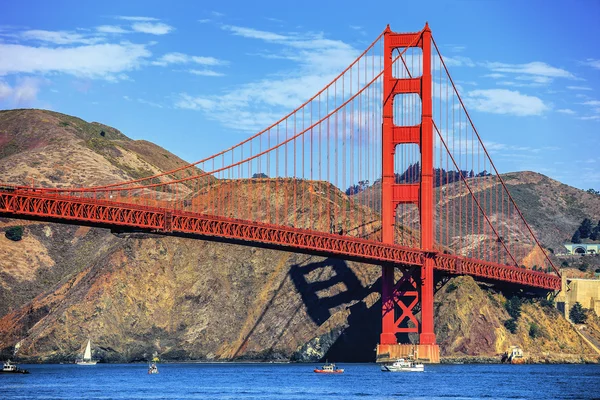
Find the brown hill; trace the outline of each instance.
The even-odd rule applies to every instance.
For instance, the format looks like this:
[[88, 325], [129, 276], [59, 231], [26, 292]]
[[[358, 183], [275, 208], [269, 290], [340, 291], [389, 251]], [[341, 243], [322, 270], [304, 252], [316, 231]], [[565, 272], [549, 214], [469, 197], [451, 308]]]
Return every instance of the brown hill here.
[[[107, 361], [143, 360], [156, 351], [164, 359], [279, 359], [312, 360], [323, 358], [353, 361], [373, 360], [380, 327], [379, 267], [362, 264], [228, 244], [150, 235], [116, 236], [105, 230], [35, 222], [3, 220], [0, 226], [25, 225], [24, 239], [17, 243], [0, 236], [0, 317], [0, 352], [12, 356], [16, 347], [20, 358], [34, 360], [73, 360], [89, 336], [95, 344], [95, 356]], [[146, 142], [132, 141], [114, 129], [55, 113], [37, 110], [0, 111], [0, 136], [3, 144], [0, 161], [1, 180], [22, 184], [30, 182], [31, 175], [44, 186], [110, 183], [167, 170], [185, 162], [160, 148]], [[525, 304], [515, 336], [505, 329], [504, 295], [479, 287], [470, 277], [455, 278], [436, 295], [436, 328], [443, 355], [493, 357], [508, 344], [521, 344], [529, 354], [554, 360], [587, 357], [593, 356], [571, 327], [553, 310], [534, 302]], [[283, 190], [269, 198], [270, 210], [301, 227], [317, 224], [335, 231], [342, 225], [350, 233], [367, 237], [379, 231], [379, 225], [356, 220], [342, 221], [340, 212], [334, 212], [331, 220], [324, 219], [323, 209], [355, 208], [356, 215], [376, 216], [327, 183], [278, 179], [277, 186]], [[307, 207], [300, 207], [294, 215], [282, 215], [285, 193], [301, 192]], [[248, 182], [215, 181], [214, 185], [244, 201]], [[529, 325], [534, 318], [547, 335], [527, 340]], [[251, 182], [252, 190], [263, 190], [276, 183], [274, 179], [261, 179]], [[201, 201], [203, 194], [189, 191], [191, 201]]]

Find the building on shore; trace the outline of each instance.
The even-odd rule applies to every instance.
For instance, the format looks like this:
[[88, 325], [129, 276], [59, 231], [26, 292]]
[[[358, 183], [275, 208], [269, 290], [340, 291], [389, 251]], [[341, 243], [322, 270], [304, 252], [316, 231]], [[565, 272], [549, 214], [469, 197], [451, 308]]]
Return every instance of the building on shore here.
[[600, 254], [600, 243], [566, 243], [562, 245], [567, 249], [567, 255], [591, 255]]
[[562, 286], [561, 290], [555, 299], [557, 308], [561, 311], [566, 318], [568, 318], [569, 312], [575, 303], [578, 302], [585, 308], [591, 309], [600, 317], [600, 279], [569, 278], [564, 276], [562, 278]]

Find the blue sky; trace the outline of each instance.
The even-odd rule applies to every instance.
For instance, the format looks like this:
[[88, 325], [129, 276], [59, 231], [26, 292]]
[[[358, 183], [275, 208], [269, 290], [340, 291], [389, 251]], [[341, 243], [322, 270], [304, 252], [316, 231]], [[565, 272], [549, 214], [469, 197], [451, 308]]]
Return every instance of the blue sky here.
[[[600, 45], [600, 1], [513, 1], [367, 2], [357, 1], [333, 2], [313, 1], [293, 2], [127, 1], [0, 1], [0, 108], [46, 108], [113, 126], [132, 138], [150, 140], [191, 162], [237, 143], [285, 114], [317, 92], [369, 45], [389, 23], [395, 32], [419, 31], [427, 20], [456, 81], [479, 131], [501, 172], [532, 170], [577, 187], [600, 189]], [[301, 50], [290, 45], [290, 40], [302, 42]]]

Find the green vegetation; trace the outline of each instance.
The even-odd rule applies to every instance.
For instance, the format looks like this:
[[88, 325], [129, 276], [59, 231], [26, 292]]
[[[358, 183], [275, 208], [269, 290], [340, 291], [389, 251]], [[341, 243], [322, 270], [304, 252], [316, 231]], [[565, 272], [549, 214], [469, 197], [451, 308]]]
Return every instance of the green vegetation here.
[[550, 298], [541, 299], [540, 304], [542, 307], [554, 309], [555, 307], [555, 303], [554, 298], [550, 297]]
[[595, 241], [600, 240], [600, 220], [596, 226], [593, 226], [591, 219], [585, 218], [580, 225], [573, 235], [571, 242], [576, 244], [581, 243], [581, 239], [588, 239]]
[[517, 327], [517, 322], [521, 314], [521, 307], [523, 302], [519, 297], [514, 296], [507, 300], [505, 304], [505, 308], [510, 316], [513, 318], [505, 321], [504, 324], [505, 328], [509, 330], [513, 335], [516, 331]]
[[516, 320], [520, 317], [521, 313], [522, 300], [518, 297], [514, 296], [506, 302], [505, 307], [508, 313], [512, 318]]
[[587, 193], [595, 195], [600, 196], [600, 191], [596, 190], [595, 190], [592, 188], [591, 188], [587, 190]]
[[516, 320], [512, 319], [508, 319], [510, 320], [506, 320], [504, 323], [505, 328], [511, 332], [512, 334], [516, 333], [517, 328], [517, 324]]
[[458, 284], [457, 286], [456, 283], [452, 282], [450, 282], [446, 288], [446, 293], [450, 293], [454, 291], [458, 288]]
[[586, 311], [579, 302], [576, 302], [570, 310], [569, 313], [569, 317], [573, 323], [580, 324], [584, 324], [587, 320], [587, 315], [585, 311]]
[[13, 241], [19, 241], [22, 239], [23, 231], [23, 227], [21, 226], [14, 226], [6, 230], [5, 235], [6, 238]]
[[571, 239], [571, 242], [577, 244], [581, 243], [581, 235], [579, 230], [577, 230], [573, 235]]
[[369, 180], [361, 180], [363, 181], [359, 181], [357, 185], [353, 185], [348, 188], [345, 192], [348, 196], [357, 194], [365, 190], [369, 187]]
[[540, 327], [534, 322], [533, 321], [530, 325], [529, 332], [529, 336], [532, 338], [536, 338], [542, 336], [542, 332]]

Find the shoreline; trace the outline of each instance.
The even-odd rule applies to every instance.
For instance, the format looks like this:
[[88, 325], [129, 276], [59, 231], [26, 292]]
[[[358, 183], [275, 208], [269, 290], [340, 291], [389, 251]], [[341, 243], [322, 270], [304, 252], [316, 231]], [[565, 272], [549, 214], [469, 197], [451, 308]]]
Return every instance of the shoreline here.
[[[318, 361], [260, 360], [225, 360], [221, 361], [199, 360], [160, 360], [159, 364], [196, 364], [215, 365], [254, 364], [265, 365], [269, 364], [286, 365], [290, 364], [309, 365], [323, 363], [322, 361]], [[600, 364], [600, 357], [595, 357], [587, 355], [576, 355], [566, 356], [559, 357], [550, 357], [542, 358], [526, 357], [523, 364], [528, 365], [559, 364]], [[501, 356], [442, 356], [439, 365], [469, 365], [492, 364], [499, 364], [514, 365], [509, 363], [501, 363]], [[36, 365], [75, 365], [75, 362], [45, 361], [38, 361], [15, 358], [10, 359], [17, 364]], [[123, 362], [125, 361], [108, 362], [98, 361], [99, 365], [107, 365], [146, 364], [151, 361], [135, 361]], [[359, 362], [354, 362], [334, 361], [340, 364], [380, 364], [373, 361]]]

